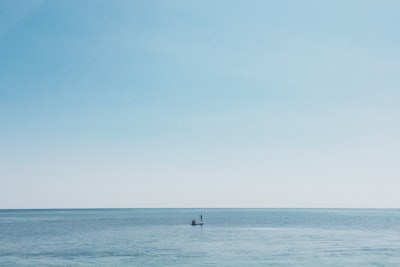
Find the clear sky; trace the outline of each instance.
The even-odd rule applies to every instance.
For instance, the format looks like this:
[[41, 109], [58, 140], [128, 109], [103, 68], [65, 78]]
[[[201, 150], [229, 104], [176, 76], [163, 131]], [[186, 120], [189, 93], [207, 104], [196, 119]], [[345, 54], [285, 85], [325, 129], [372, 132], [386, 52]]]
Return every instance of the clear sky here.
[[0, 208], [153, 207], [375, 207], [400, 208], [400, 49], [400, 1], [341, 0], [335, 1], [304, 0], [198, 1], [110, 1], [48, 1], [0, 0]]

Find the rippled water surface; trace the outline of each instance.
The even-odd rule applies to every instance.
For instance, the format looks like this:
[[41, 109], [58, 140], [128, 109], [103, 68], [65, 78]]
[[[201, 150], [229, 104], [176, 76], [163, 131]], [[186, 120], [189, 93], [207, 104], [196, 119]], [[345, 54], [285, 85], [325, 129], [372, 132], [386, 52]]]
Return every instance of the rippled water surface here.
[[[348, 209], [98, 209], [84, 210], [0, 210], [0, 266], [202, 266], [369, 266], [400, 266], [400, 210]], [[206, 222], [205, 226], [191, 226], [190, 221], [202, 213]]]

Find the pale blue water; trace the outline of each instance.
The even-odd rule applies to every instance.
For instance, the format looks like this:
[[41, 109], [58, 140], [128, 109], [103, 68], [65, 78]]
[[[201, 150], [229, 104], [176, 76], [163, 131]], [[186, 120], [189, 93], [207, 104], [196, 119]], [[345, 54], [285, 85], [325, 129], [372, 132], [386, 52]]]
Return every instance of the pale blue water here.
[[[316, 209], [147, 209], [95, 209], [93, 210], [0, 210], [0, 266], [189, 266], [319, 266], [400, 266], [400, 210]], [[192, 218], [196, 217], [202, 213], [206, 222], [205, 226], [193, 226], [189, 225]]]

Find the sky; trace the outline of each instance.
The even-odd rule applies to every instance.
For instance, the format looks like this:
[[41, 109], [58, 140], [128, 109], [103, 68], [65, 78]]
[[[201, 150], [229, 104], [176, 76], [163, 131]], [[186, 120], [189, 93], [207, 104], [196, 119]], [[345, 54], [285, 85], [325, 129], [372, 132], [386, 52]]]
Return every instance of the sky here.
[[334, 1], [300, 0], [202, 1], [186, 0], [150, 1], [73, 0], [48, 1], [0, 0], [0, 209], [25, 208], [153, 208], [162, 207], [347, 208], [400, 208], [400, 122], [400, 34], [399, 1], [342, 0]]

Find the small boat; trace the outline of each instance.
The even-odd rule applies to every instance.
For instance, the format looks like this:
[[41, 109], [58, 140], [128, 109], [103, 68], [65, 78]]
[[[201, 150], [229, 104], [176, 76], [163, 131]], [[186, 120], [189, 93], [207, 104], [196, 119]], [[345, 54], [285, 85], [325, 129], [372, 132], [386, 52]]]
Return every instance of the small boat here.
[[203, 215], [201, 213], [200, 217], [200, 221], [198, 221], [195, 219], [192, 220], [191, 224], [192, 226], [199, 225], [203, 225], [204, 223], [203, 219]]
[[192, 226], [199, 225], [203, 225], [204, 223], [205, 222], [201, 221], [192, 220], [191, 224]]

